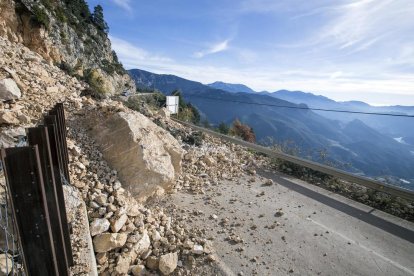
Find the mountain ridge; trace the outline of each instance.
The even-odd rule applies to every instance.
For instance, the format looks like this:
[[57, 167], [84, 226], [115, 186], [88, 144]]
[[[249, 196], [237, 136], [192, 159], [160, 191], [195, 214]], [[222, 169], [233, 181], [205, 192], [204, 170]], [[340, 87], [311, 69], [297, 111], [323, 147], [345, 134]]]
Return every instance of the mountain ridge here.
[[[414, 115], [414, 106], [403, 106], [399, 105], [391, 106], [373, 106], [365, 102], [353, 100], [351, 101], [336, 101], [325, 96], [315, 94], [310, 92], [296, 91], [292, 91], [283, 89], [273, 92], [264, 91], [255, 93], [263, 95], [267, 95], [273, 97], [297, 104], [305, 104], [310, 108], [339, 110], [355, 112], [378, 113], [388, 113], [404, 115]], [[390, 137], [405, 137], [409, 138], [414, 136], [414, 128], [410, 127], [412, 120], [411, 118], [375, 116], [369, 116], [357, 114], [336, 113], [320, 111], [314, 111], [317, 113], [329, 119], [335, 119], [347, 123], [357, 119], [362, 121], [371, 127]], [[229, 87], [232, 87], [230, 92], [234, 93], [234, 89], [238, 86], [228, 83], [220, 89], [225, 90]]]
[[[185, 100], [191, 102], [199, 110], [203, 117], [208, 119], [211, 123], [218, 125], [221, 121], [229, 124], [237, 118], [253, 127], [259, 142], [264, 142], [268, 137], [272, 137], [279, 145], [290, 141], [294, 142], [293, 151], [297, 146], [300, 150], [299, 155], [321, 162], [319, 152], [326, 150], [332, 160], [337, 160], [341, 164], [351, 163], [356, 165], [346, 169], [352, 172], [359, 173], [363, 172], [369, 176], [380, 176], [389, 175], [394, 171], [399, 173], [402, 178], [414, 180], [414, 172], [410, 171], [410, 166], [414, 166], [414, 159], [410, 152], [410, 148], [402, 144], [370, 127], [360, 120], [353, 119], [346, 122], [338, 120], [332, 120], [310, 110], [296, 109], [300, 104], [290, 102], [267, 94], [253, 93], [235, 93], [213, 88], [203, 84], [172, 75], [155, 74], [137, 69], [129, 71], [137, 86], [139, 87], [150, 83], [155, 88], [167, 95], [176, 89], [180, 89]], [[361, 137], [367, 136], [376, 137], [374, 141], [362, 141], [355, 138], [353, 134], [359, 128], [362, 132]], [[278, 108], [274, 106], [287, 106], [293, 108]], [[387, 146], [381, 145], [385, 142]]]
[[219, 81], [216, 81], [216, 82], [208, 84], [206, 85], [213, 88], [219, 89], [230, 92], [235, 93], [241, 92], [248, 93], [253, 93], [257, 92], [247, 86], [242, 84], [232, 84]]

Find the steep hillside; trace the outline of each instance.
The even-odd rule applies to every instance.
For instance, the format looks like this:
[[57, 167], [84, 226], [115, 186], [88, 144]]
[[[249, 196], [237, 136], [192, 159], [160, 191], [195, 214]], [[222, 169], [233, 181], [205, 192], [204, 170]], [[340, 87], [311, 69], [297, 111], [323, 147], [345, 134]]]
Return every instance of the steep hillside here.
[[88, 76], [96, 80], [100, 80], [104, 94], [109, 95], [119, 93], [124, 90], [135, 91], [135, 85], [119, 62], [115, 53], [111, 48], [111, 44], [107, 35], [108, 28], [102, 16], [102, 10], [91, 13], [87, 4], [84, 0], [43, 0], [39, 1], [33, 0], [1, 0], [0, 5], [0, 36], [6, 37], [12, 42], [19, 42], [40, 55], [51, 64], [57, 65], [74, 75], [87, 78]]
[[[253, 127], [258, 141], [266, 143], [269, 137], [278, 144], [287, 145], [289, 151], [293, 151], [304, 157], [309, 157], [316, 161], [333, 163], [343, 169], [371, 176], [382, 177], [389, 175], [393, 175], [410, 180], [414, 180], [414, 172], [410, 169], [414, 164], [414, 159], [409, 147], [371, 128], [362, 122], [349, 120], [344, 122], [331, 120], [311, 110], [295, 109], [298, 105], [266, 94], [246, 93], [232, 93], [217, 89], [214, 89], [202, 84], [171, 75], [160, 75], [136, 69], [129, 72], [139, 86], [145, 86], [149, 84], [167, 95], [176, 89], [181, 89], [185, 99], [195, 105], [206, 118], [213, 124], [217, 124], [221, 122], [230, 123], [237, 118]], [[279, 108], [271, 105], [291, 107], [289, 108]], [[321, 154], [326, 151], [327, 155]], [[326, 98], [325, 101], [332, 101]]]

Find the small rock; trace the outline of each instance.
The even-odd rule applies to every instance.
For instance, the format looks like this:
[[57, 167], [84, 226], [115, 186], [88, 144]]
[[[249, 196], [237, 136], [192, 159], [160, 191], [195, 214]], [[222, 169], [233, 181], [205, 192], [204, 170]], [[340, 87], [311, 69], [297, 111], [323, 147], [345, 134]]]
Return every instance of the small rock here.
[[216, 161], [210, 156], [206, 156], [208, 155], [204, 156], [203, 161], [204, 163], [210, 167], [216, 164]]
[[99, 219], [95, 219], [90, 225], [90, 230], [91, 236], [95, 236], [102, 233], [107, 231], [108, 230], [110, 226], [110, 222], [107, 219], [103, 218], [104, 219], [97, 218]]
[[215, 256], [216, 255], [210, 254], [207, 256], [207, 260], [213, 262], [215, 262], [217, 260]]
[[93, 242], [94, 247], [95, 251], [96, 252], [100, 253], [109, 251], [116, 248], [122, 247], [125, 243], [127, 239], [127, 234], [119, 233], [104, 233], [94, 237]]
[[20, 122], [16, 117], [14, 113], [12, 112], [1, 112], [0, 115], [0, 126], [1, 124], [14, 125], [18, 125]]
[[272, 186], [274, 183], [272, 179], [268, 179], [264, 182], [263, 186]]
[[46, 90], [47, 93], [57, 93], [59, 92], [59, 88], [55, 86], [51, 87], [47, 87]]
[[131, 267], [131, 273], [135, 276], [139, 276], [144, 275], [146, 274], [146, 270], [144, 265], [136, 265]]
[[159, 232], [157, 231], [155, 231], [152, 237], [153, 242], [154, 241], [158, 241], [161, 240], [161, 236]]
[[284, 215], [284, 212], [281, 210], [279, 210], [275, 213], [275, 217], [280, 217]]
[[148, 249], [146, 250], [142, 253], [140, 257], [141, 257], [141, 259], [145, 260], [151, 255], [152, 251], [151, 249]]
[[31, 119], [27, 116], [23, 114], [21, 114], [17, 116], [17, 119], [23, 124], [27, 124], [31, 122]]
[[[101, 194], [97, 196], [94, 201], [98, 203], [98, 204], [102, 206], [106, 204], [107, 202], [107, 196], [103, 194]], [[84, 168], [86, 167], [81, 163], [80, 163], [83, 167]]]
[[112, 221], [111, 226], [111, 228], [112, 232], [117, 233], [125, 224], [128, 219], [128, 216], [126, 214], [122, 214], [118, 219]]
[[131, 261], [130, 257], [128, 256], [120, 256], [118, 259], [116, 266], [114, 270], [116, 273], [116, 275], [126, 275], [128, 272]]
[[150, 239], [146, 230], [145, 230], [140, 240], [134, 245], [134, 249], [136, 253], [136, 254], [140, 255], [141, 254], [149, 248], [151, 244]]
[[199, 245], [194, 245], [192, 251], [192, 253], [198, 255], [203, 254], [204, 251], [203, 246]]
[[96, 260], [99, 265], [102, 265], [106, 263], [108, 259], [108, 256], [106, 252], [104, 253], [100, 253], [96, 254]]
[[10, 78], [8, 78], [0, 80], [0, 100], [3, 101], [18, 99], [21, 97], [21, 92], [19, 88], [14, 80]]
[[[3, 254], [5, 253], [1, 254], [0, 255], [0, 274], [3, 275], [10, 275], [7, 273], [10, 273], [10, 266], [12, 262], [12, 256], [8, 254]], [[10, 265], [8, 270], [5, 268], [7, 268], [6, 264]]]
[[154, 256], [149, 256], [151, 257], [147, 258], [146, 263], [146, 267], [147, 267], [152, 270], [157, 270], [159, 266], [159, 260], [158, 258]]
[[84, 166], [81, 162], [77, 162], [76, 165], [79, 169], [84, 170], [86, 170], [85, 164]]
[[164, 275], [168, 275], [170, 274], [176, 269], [178, 261], [178, 256], [176, 252], [174, 253], [169, 253], [161, 256], [159, 262], [159, 269]]

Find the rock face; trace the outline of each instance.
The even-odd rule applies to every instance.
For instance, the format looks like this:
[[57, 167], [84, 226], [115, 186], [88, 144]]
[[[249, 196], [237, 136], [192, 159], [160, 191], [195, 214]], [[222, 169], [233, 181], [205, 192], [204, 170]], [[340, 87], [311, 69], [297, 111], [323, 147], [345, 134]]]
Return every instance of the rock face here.
[[170, 253], [163, 255], [160, 257], [159, 264], [159, 269], [164, 275], [168, 275], [170, 274], [176, 269], [178, 261], [178, 257], [177, 253]]
[[92, 133], [96, 141], [101, 148], [104, 156], [111, 166], [117, 170], [120, 178], [123, 182], [125, 187], [135, 196], [139, 199], [145, 199], [157, 192], [158, 188], [169, 189], [173, 183], [176, 174], [180, 173], [181, 167], [181, 160], [183, 153], [179, 143], [167, 132], [155, 124], [146, 117], [139, 113], [130, 111], [132, 112], [120, 112], [109, 115], [102, 123], [97, 125], [93, 128]]
[[[84, 1], [68, 1], [58, 0], [48, 1], [26, 0], [1, 0], [0, 5], [0, 35], [15, 43], [21, 43], [38, 54], [50, 63], [61, 64], [80, 75], [85, 75], [89, 69], [105, 68], [104, 79], [109, 88], [108, 94], [120, 93], [125, 90], [135, 91], [135, 84], [126, 72], [122, 69], [111, 49], [111, 44], [106, 34], [99, 30], [90, 20], [88, 14], [83, 17], [78, 13], [87, 13], [88, 7]], [[33, 62], [40, 60], [40, 57], [33, 56], [27, 60]]]
[[9, 78], [5, 78], [7, 79], [0, 80], [0, 100], [3, 101], [12, 100], [17, 99], [21, 97], [21, 92], [16, 83], [13, 79]]

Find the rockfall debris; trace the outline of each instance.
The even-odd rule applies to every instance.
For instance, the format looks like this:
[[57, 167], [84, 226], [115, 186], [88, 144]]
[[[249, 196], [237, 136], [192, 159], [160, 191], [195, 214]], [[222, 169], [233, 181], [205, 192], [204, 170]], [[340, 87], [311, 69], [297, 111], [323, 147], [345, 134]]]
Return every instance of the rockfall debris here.
[[[20, 97], [14, 84], [10, 87], [13, 93], [6, 94], [0, 103], [1, 130], [0, 137], [1, 146], [8, 147], [16, 145], [25, 134], [24, 128], [35, 126], [41, 118], [44, 111], [49, 109], [58, 102], [64, 102], [67, 119], [68, 133], [68, 146], [70, 161], [70, 191], [65, 193], [68, 209], [75, 210], [85, 208], [88, 222], [82, 220], [82, 212], [69, 212], [68, 216], [73, 228], [71, 239], [75, 262], [75, 266], [72, 270], [73, 275], [93, 275], [93, 267], [86, 262], [88, 242], [82, 234], [82, 225], [88, 224], [99, 275], [144, 275], [154, 273], [181, 275], [189, 275], [197, 268], [197, 264], [210, 265], [215, 258], [211, 255], [213, 251], [202, 229], [191, 229], [182, 221], [177, 221], [174, 215], [178, 210], [168, 210], [138, 202], [134, 196], [135, 188], [124, 183], [130, 179], [125, 176], [122, 166], [110, 166], [111, 160], [104, 152], [101, 142], [87, 122], [90, 114], [90, 122], [95, 122], [92, 117], [103, 118], [130, 125], [130, 141], [142, 152], [130, 158], [141, 158], [138, 169], [149, 174], [147, 180], [136, 173], [135, 185], [146, 187], [150, 184], [156, 185], [162, 188], [155, 191], [151, 196], [163, 195], [164, 187], [168, 193], [182, 189], [194, 192], [202, 192], [204, 183], [235, 176], [243, 169], [236, 159], [241, 151], [231, 152], [235, 149], [225, 146], [215, 149], [207, 144], [205, 149], [200, 151], [177, 139], [142, 115], [125, 107], [122, 103], [108, 99], [99, 101], [81, 95], [88, 85], [68, 75], [22, 45], [12, 43], [0, 37], [0, 80], [19, 78]], [[155, 116], [152, 120], [161, 119], [187, 135], [191, 135], [191, 131], [181, 127], [165, 117], [159, 118]], [[153, 175], [164, 170], [166, 175], [158, 177], [159, 183], [149, 182]], [[121, 136], [113, 136], [114, 141], [123, 141]], [[134, 165], [136, 160], [132, 159], [127, 165]], [[184, 166], [180, 164], [184, 155]], [[160, 169], [160, 164], [165, 167]]]

